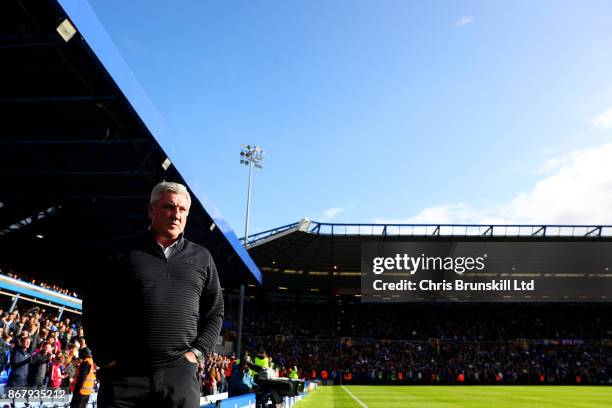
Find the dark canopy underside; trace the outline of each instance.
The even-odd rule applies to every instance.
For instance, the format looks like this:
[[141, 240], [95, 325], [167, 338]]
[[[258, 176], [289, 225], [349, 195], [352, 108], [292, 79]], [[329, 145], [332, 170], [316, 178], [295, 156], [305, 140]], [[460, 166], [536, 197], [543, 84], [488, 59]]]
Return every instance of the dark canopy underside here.
[[[164, 180], [186, 183], [174, 166], [162, 167], [167, 156], [119, 88], [79, 33], [66, 43], [55, 29], [67, 16], [56, 1], [34, 0], [25, 1], [8, 0], [0, 3], [0, 113], [0, 261], [27, 272], [56, 278], [78, 286], [86, 274], [91, 250], [115, 237], [133, 234], [147, 227], [147, 205], [151, 188], [158, 182]], [[192, 204], [186, 236], [210, 249], [219, 267], [223, 284], [232, 286], [246, 281], [253, 282], [252, 274], [197, 199]]]

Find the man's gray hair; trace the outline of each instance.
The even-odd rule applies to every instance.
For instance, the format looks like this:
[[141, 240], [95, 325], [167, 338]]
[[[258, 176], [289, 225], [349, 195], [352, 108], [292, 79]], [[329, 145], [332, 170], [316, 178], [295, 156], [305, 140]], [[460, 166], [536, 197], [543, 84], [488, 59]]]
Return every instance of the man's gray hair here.
[[163, 181], [157, 184], [153, 189], [151, 193], [150, 200], [150, 205], [155, 204], [165, 192], [169, 191], [174, 193], [184, 195], [187, 199], [188, 204], [191, 205], [191, 200], [190, 195], [186, 187], [180, 183], [170, 182]]

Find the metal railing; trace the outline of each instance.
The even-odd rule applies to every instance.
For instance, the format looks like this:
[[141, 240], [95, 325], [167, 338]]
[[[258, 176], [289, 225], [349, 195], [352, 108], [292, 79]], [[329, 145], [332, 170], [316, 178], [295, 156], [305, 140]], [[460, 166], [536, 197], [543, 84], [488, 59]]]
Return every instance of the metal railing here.
[[560, 238], [565, 237], [570, 238], [583, 237], [590, 238], [612, 237], [612, 225], [514, 225], [450, 224], [369, 224], [365, 223], [353, 224], [324, 223], [305, 220], [254, 234], [249, 236], [249, 245], [294, 228], [311, 234], [339, 236], [395, 236], [418, 237], [540, 237]]

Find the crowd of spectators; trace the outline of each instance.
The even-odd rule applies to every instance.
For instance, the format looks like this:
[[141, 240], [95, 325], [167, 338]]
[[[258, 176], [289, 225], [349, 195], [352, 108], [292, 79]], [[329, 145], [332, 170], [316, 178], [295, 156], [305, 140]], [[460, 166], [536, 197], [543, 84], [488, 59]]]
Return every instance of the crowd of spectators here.
[[362, 383], [450, 383], [509, 384], [569, 383], [612, 384], [612, 304], [375, 304], [345, 303], [337, 300], [326, 304], [297, 304], [251, 303], [247, 305], [244, 330], [247, 334], [245, 344], [252, 350], [265, 349], [281, 369], [297, 365], [304, 377], [318, 377], [324, 371], [337, 380]]
[[[320, 378], [323, 371], [331, 379], [357, 383], [409, 383], [420, 384], [443, 383], [506, 384], [569, 383], [612, 384], [612, 304], [365, 304], [334, 299], [324, 304], [279, 303], [262, 301], [246, 303], [243, 344], [247, 350], [266, 350], [279, 374], [286, 376], [292, 367], [297, 366], [302, 378]], [[66, 387], [75, 376], [79, 362], [78, 349], [86, 346], [82, 327], [68, 319], [59, 320], [37, 307], [26, 311], [0, 312], [0, 372], [9, 368], [16, 349], [25, 347], [32, 358], [28, 361], [26, 380], [28, 386]], [[203, 395], [226, 392], [236, 358], [211, 353], [198, 367]], [[77, 295], [72, 291], [30, 280], [35, 284], [66, 294]], [[5, 275], [18, 279], [25, 279], [11, 272]]]
[[68, 387], [75, 376], [80, 363], [79, 354], [79, 349], [86, 347], [85, 341], [81, 327], [67, 318], [60, 320], [44, 310], [35, 307], [26, 312], [17, 310], [6, 312], [0, 309], [0, 335], [2, 339], [0, 343], [0, 373], [8, 377], [9, 386], [47, 387], [51, 388]]
[[268, 302], [249, 302], [245, 308], [244, 332], [254, 336], [287, 335], [317, 339], [331, 339], [343, 337], [367, 339], [414, 340], [426, 340], [430, 338], [470, 341], [505, 341], [519, 338], [530, 339], [593, 339], [612, 338], [612, 304], [605, 303], [597, 304], [519, 304], [513, 303], [447, 304], [377, 304], [333, 302], [326, 304], [288, 304]]
[[208, 395], [227, 392], [228, 390], [228, 380], [231, 376], [231, 372], [235, 359], [228, 356], [211, 353], [205, 358], [203, 362], [199, 364], [198, 372], [202, 388], [203, 395]]
[[323, 371], [329, 372], [329, 378], [350, 383], [377, 383], [448, 384], [463, 383], [470, 384], [581, 384], [612, 384], [612, 343], [572, 341], [565, 342], [549, 341], [477, 342], [431, 340], [427, 341], [338, 341], [314, 341], [306, 339], [280, 339], [276, 337], [248, 338], [247, 345], [256, 348], [265, 348], [279, 367], [290, 367], [296, 364], [300, 369], [300, 377], [320, 379]]
[[[7, 378], [9, 386], [60, 388], [58, 387], [69, 387], [75, 380], [81, 360], [79, 356], [79, 349], [87, 347], [82, 327], [68, 318], [61, 320], [38, 308], [33, 308], [26, 312], [17, 310], [6, 312], [0, 309], [0, 374]], [[203, 395], [228, 392], [228, 379], [231, 374], [231, 369], [235, 360], [227, 356], [211, 353], [199, 365], [198, 369]]]
[[68, 289], [57, 283], [47, 282], [43, 282], [31, 277], [24, 273], [16, 271], [6, 266], [2, 266], [0, 269], [0, 273], [11, 278], [19, 280], [47, 289], [69, 296], [80, 298], [80, 295], [76, 292], [72, 290]]

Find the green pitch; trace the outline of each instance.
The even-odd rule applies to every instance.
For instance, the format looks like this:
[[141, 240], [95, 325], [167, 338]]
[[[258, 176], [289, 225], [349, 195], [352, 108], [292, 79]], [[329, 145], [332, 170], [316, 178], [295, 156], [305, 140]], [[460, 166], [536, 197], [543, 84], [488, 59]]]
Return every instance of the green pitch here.
[[612, 387], [572, 386], [345, 386], [322, 386], [313, 392], [295, 406], [295, 408], [323, 408], [327, 407], [348, 408], [447, 408], [461, 407], [476, 408], [526, 408], [530, 407], [545, 408], [551, 407], [568, 408], [585, 408], [612, 407]]

